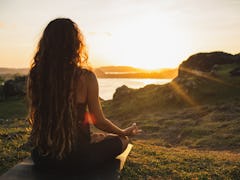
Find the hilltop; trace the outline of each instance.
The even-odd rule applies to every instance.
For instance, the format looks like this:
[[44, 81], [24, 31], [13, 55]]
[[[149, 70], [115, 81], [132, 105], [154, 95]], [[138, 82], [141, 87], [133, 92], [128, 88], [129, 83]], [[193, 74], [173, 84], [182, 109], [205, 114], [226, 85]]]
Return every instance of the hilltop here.
[[5, 74], [13, 74], [26, 75], [27, 74], [29, 69], [27, 68], [0, 68], [0, 75]]

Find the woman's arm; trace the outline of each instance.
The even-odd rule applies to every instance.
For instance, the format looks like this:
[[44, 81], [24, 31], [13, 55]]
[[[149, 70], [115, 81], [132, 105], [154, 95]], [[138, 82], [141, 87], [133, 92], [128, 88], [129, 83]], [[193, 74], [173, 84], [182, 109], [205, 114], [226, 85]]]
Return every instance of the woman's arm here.
[[95, 124], [95, 126], [99, 129], [109, 133], [113, 133], [122, 136], [129, 136], [137, 134], [139, 131], [135, 123], [131, 126], [125, 129], [122, 129], [117, 126], [105, 117], [103, 113], [101, 105], [99, 101], [99, 89], [97, 79], [94, 73], [89, 73], [88, 77], [87, 78], [87, 97], [88, 107], [90, 112], [94, 117], [96, 121]]

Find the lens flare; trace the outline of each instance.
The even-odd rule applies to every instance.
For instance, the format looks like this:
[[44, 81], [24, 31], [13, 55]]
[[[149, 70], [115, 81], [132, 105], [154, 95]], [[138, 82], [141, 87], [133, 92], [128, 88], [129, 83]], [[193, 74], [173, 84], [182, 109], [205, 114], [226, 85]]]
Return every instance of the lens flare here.
[[236, 87], [240, 88], [239, 87], [238, 85], [232, 84], [228, 82], [224, 81], [219, 78], [215, 77], [203, 72], [199, 71], [186, 68], [183, 68], [182, 66], [181, 70], [188, 73], [193, 75], [196, 76], [207, 79], [208, 80], [210, 80], [224, 85], [232, 87]]
[[85, 115], [84, 119], [83, 124], [88, 124], [95, 125], [96, 124], [96, 120], [95, 116], [91, 113], [90, 112], [86, 112]]
[[177, 94], [178, 94], [188, 103], [192, 106], [195, 107], [199, 106], [198, 105], [193, 98], [187, 95], [187, 93], [183, 90], [184, 89], [180, 87], [176, 82], [172, 82], [171, 85], [171, 86]]

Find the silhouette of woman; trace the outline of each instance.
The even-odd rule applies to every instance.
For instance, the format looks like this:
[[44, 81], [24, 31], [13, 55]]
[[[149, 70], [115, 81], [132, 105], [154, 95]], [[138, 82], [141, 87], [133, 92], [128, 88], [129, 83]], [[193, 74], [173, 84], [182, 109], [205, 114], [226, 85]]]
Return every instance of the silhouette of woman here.
[[[121, 129], [105, 117], [103, 113], [99, 102], [97, 78], [91, 70], [84, 68], [88, 58], [83, 36], [77, 25], [72, 20], [65, 18], [59, 18], [50, 22], [45, 29], [38, 45], [29, 74], [28, 83], [29, 113], [29, 121], [32, 127], [30, 138], [32, 146], [32, 158], [36, 166], [40, 168], [74, 169], [94, 167], [115, 157], [124, 151], [129, 142], [127, 136], [131, 136], [138, 133], [138, 129], [136, 123], [125, 129]], [[113, 135], [105, 134], [94, 134], [90, 132], [90, 125], [91, 121], [98, 129]]]

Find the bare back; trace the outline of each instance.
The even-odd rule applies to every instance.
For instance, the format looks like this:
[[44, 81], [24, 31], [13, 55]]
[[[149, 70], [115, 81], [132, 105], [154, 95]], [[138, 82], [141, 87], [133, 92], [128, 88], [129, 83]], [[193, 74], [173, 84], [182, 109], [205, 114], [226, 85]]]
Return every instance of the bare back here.
[[82, 104], [80, 103], [85, 103], [87, 102], [87, 98], [88, 92], [87, 94], [88, 81], [89, 71], [84, 69], [81, 70], [80, 69], [77, 75], [76, 82], [76, 102]]

